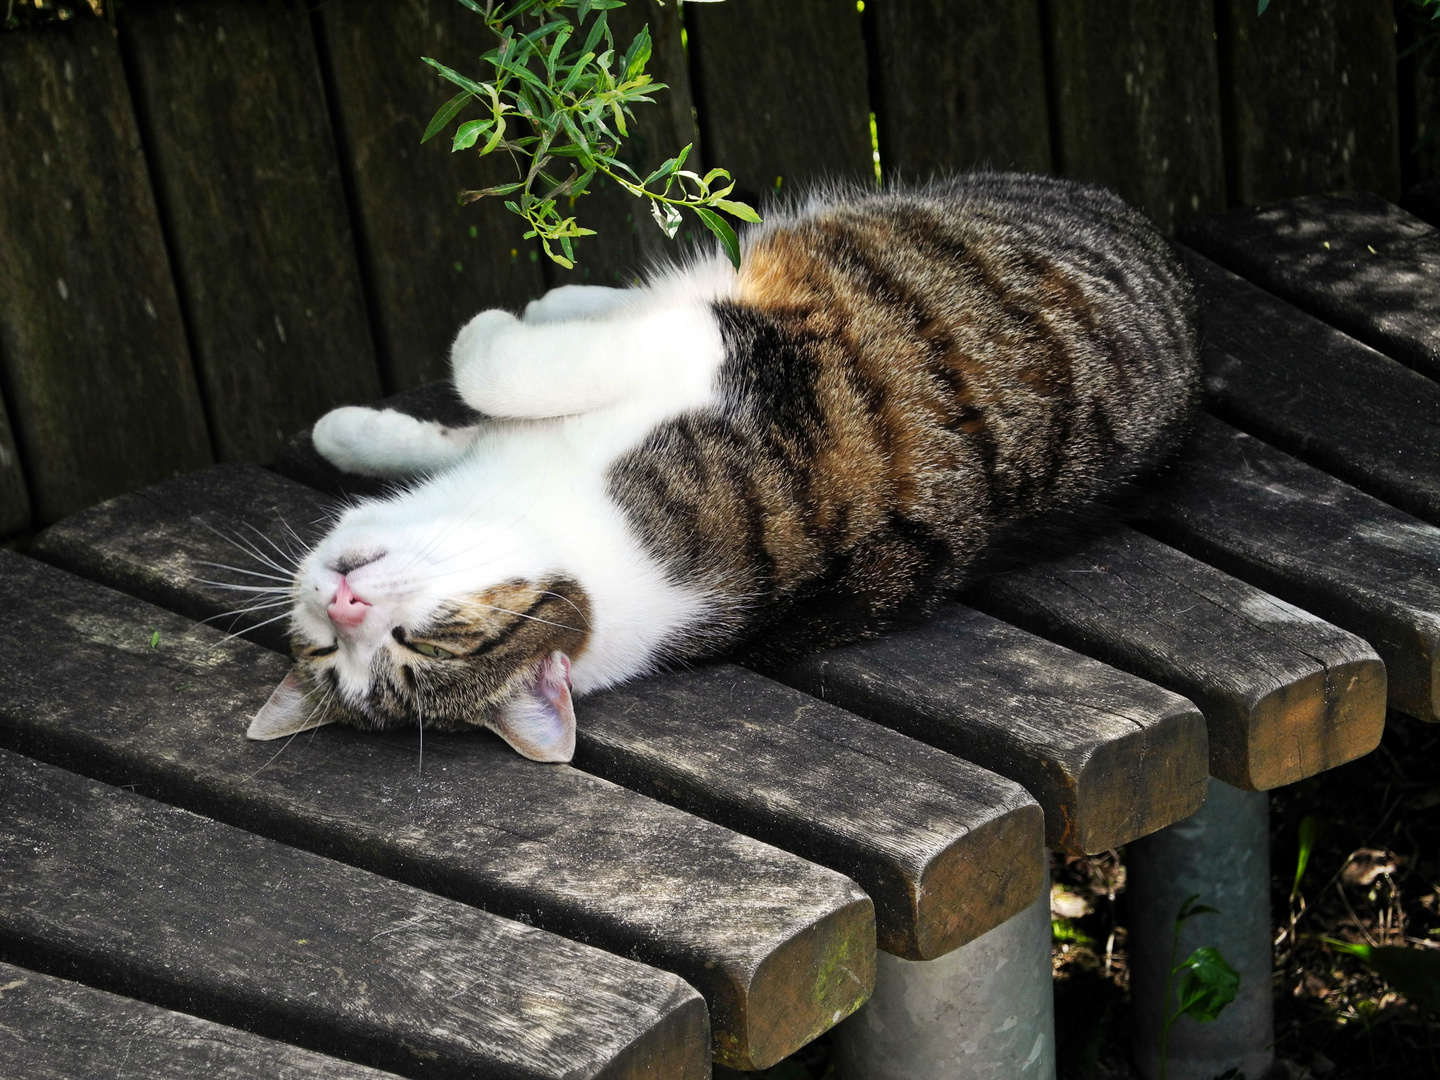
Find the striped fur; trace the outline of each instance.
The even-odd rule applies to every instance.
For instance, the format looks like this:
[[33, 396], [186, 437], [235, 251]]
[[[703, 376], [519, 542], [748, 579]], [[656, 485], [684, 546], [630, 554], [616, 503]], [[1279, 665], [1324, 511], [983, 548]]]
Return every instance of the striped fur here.
[[[1191, 285], [1152, 226], [1110, 192], [1071, 181], [980, 172], [914, 191], [828, 194], [749, 233], [739, 275], [717, 256], [660, 271], [638, 289], [558, 288], [517, 315], [484, 311], [459, 333], [452, 355], [457, 392], [490, 420], [460, 432], [384, 410], [338, 409], [315, 427], [315, 444], [337, 465], [378, 475], [422, 475], [395, 495], [352, 508], [299, 570], [291, 636], [309, 687], [332, 690], [334, 718], [366, 726], [481, 724], [529, 686], [515, 723], [523, 727], [556, 701], [612, 684], [670, 661], [734, 652], [768, 656], [853, 639], [926, 612], [965, 581], [983, 555], [1021, 528], [1102, 500], [1161, 461], [1181, 439], [1198, 376]], [[364, 598], [367, 617], [343, 627], [326, 614], [350, 594]], [[416, 657], [416, 641], [445, 653]]]

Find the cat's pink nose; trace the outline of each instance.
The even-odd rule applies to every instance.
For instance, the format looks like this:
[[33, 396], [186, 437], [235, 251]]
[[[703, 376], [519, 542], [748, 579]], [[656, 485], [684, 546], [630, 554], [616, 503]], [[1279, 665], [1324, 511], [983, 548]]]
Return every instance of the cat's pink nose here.
[[363, 622], [371, 605], [354, 594], [346, 577], [342, 576], [337, 592], [327, 608], [327, 613], [331, 621], [338, 627], [344, 629], [353, 629]]

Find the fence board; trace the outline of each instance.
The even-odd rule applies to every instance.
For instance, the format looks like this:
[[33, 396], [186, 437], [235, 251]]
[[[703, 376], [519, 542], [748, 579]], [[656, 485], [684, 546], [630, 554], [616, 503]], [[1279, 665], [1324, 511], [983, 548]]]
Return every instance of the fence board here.
[[[620, 156], [643, 178], [689, 143], [697, 143], [686, 163], [695, 166], [701, 161], [678, 5], [672, 2], [662, 7], [653, 0], [632, 0], [628, 7], [611, 10], [608, 17], [619, 49], [627, 48], [642, 25], [648, 24], [654, 46], [647, 72], [670, 89], [654, 94], [656, 104], [636, 106], [636, 116]], [[592, 184], [592, 193], [575, 205], [581, 226], [597, 230], [598, 236], [579, 241], [577, 269], [568, 272], [553, 263], [546, 266], [551, 283], [631, 284], [649, 259], [679, 253], [678, 245], [668, 240], [651, 218], [648, 203], [635, 198], [602, 176]], [[687, 216], [685, 230], [709, 236], [693, 217]]]
[[1390, 0], [1297, 0], [1273, 5], [1259, 16], [1254, 0], [1221, 0], [1216, 6], [1221, 45], [1222, 84], [1227, 118], [1226, 152], [1231, 202], [1252, 205], [1314, 192], [1368, 190], [1398, 198], [1400, 183], [1394, 10]]
[[1160, 5], [1144, 0], [1053, 0], [1048, 9], [1058, 167], [1065, 174], [1106, 184], [1147, 212], [1167, 234], [1189, 218], [1224, 207], [1225, 190], [1220, 121], [1220, 102], [1212, 7], [1208, 0], [1188, 0]]
[[29, 472], [35, 517], [43, 524], [114, 494], [210, 463], [203, 415], [136, 126], [115, 42], [103, 22], [77, 18], [56, 28], [0, 34], [0, 351], [4, 366], [4, 390]]
[[484, 307], [519, 306], [544, 290], [541, 267], [529, 241], [522, 241], [523, 224], [493, 198], [461, 208], [456, 193], [504, 181], [509, 161], [480, 162], [473, 154], [451, 155], [449, 133], [422, 145], [420, 139], [431, 116], [455, 90], [420, 59], [426, 55], [473, 75], [478, 55], [488, 46], [480, 19], [454, 0], [331, 0], [318, 6], [321, 48], [331, 73], [345, 168], [358, 205], [358, 234], [370, 287], [387, 390], [392, 392], [448, 375], [448, 349], [459, 326]]
[[995, 3], [982, 0], [887, 0], [872, 6], [874, 47], [877, 59], [876, 114], [882, 164], [887, 173], [918, 181], [936, 173], [980, 166], [1049, 172], [1052, 162], [1046, 99], [1042, 34], [1038, 3], [1032, 0]]
[[371, 400], [380, 389], [310, 28], [303, 6], [293, 0], [214, 0], [200, 5], [178, 0], [148, 0], [125, 7], [123, 31], [140, 114], [156, 167], [156, 188], [169, 237], [217, 452], [224, 460], [267, 460], [291, 432], [341, 403]]
[[738, 179], [737, 192], [749, 202], [773, 192], [778, 180], [785, 193], [803, 189], [815, 179], [830, 176], [873, 177], [863, 39], [854, 0], [729, 0], [722, 4], [687, 7], [686, 16], [707, 163], [728, 169]]
[[29, 522], [31, 506], [11, 426], [3, 398], [0, 398], [0, 537], [25, 529]]

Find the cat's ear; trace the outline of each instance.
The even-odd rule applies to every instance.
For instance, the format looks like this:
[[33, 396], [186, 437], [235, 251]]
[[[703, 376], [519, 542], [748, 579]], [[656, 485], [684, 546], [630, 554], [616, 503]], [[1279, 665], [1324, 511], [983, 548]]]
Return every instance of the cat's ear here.
[[569, 762], [573, 756], [576, 738], [576, 725], [570, 686], [568, 656], [556, 650], [539, 663], [532, 677], [518, 693], [483, 722], [520, 754], [532, 760], [547, 762]]
[[331, 723], [331, 718], [327, 711], [312, 706], [304, 682], [297, 669], [292, 669], [274, 690], [265, 704], [253, 717], [246, 733], [248, 739], [264, 741], [276, 739]]

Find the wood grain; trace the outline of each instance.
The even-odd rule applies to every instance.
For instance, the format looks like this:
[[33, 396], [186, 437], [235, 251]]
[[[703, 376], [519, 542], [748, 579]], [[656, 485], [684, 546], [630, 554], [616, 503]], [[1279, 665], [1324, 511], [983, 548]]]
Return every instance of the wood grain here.
[[1200, 303], [1200, 330], [1206, 407], [1219, 417], [1316, 466], [1431, 523], [1440, 525], [1440, 385], [1240, 278], [1193, 251], [1182, 248], [1183, 262], [1196, 282]]
[[942, 616], [918, 630], [887, 634], [878, 640], [820, 652], [771, 674], [791, 685], [1015, 780], [1033, 794], [1045, 812], [1047, 846], [1071, 853], [1099, 852], [1117, 846], [1188, 816], [1202, 804], [1208, 773], [1206, 730], [1200, 711], [1182, 697], [961, 605], [950, 605]]
[[[861, 884], [875, 901], [879, 945], [909, 959], [927, 959], [955, 949], [1029, 905], [1043, 879], [1043, 822], [1039, 807], [1019, 785], [735, 666], [719, 666], [640, 681], [583, 700], [576, 766], [840, 871]], [[212, 617], [234, 606], [233, 595], [199, 580], [232, 577], [207, 563], [255, 566], [226, 537], [238, 538], [274, 559], [300, 543], [329, 501], [316, 493], [253, 466], [218, 466], [91, 509], [43, 532], [31, 551], [48, 561], [196, 618]], [[247, 635], [284, 650], [280, 623]], [[235, 626], [253, 626], [275, 613], [269, 610], [237, 618]]]
[[424, 737], [423, 748], [412, 732], [370, 733], [330, 727], [278, 747], [244, 740], [244, 726], [290, 665], [275, 653], [29, 559], [0, 557], [0, 601], [13, 616], [0, 627], [0, 742], [24, 753], [477, 906], [675, 972], [706, 995], [716, 1059], [739, 1068], [764, 1067], [791, 1052], [864, 1002], [873, 981], [874, 919], [872, 902], [848, 878], [571, 768], [528, 763], [488, 733]]
[[15, 960], [161, 1005], [397, 1071], [447, 1076], [482, 1075], [528, 1080], [598, 1074], [614, 1064], [623, 1076], [656, 1076], [658, 1062], [689, 1078], [707, 1076], [705, 1008], [694, 990], [677, 977], [37, 762], [0, 750], [0, 943]]
[[[24, 530], [30, 521], [31, 504], [13, 432], [4, 401], [0, 396], [0, 537]], [[3, 357], [0, 357], [0, 371], [4, 368]]]
[[879, 947], [911, 960], [933, 959], [966, 943], [1031, 905], [1045, 877], [1043, 816], [1038, 805], [1018, 784], [741, 668], [726, 664], [646, 679], [582, 700], [576, 765], [843, 872], [861, 884], [875, 901]]
[[0, 963], [0, 1040], [4, 1045], [8, 1080], [59, 1080], [106, 1075], [141, 1075], [154, 1080], [191, 1080], [198, 1076], [223, 1080], [247, 1080], [259, 1076], [290, 1080], [394, 1080], [392, 1075], [273, 1040], [13, 965]]
[[453, 0], [331, 0], [316, 6], [321, 51], [331, 82], [345, 173], [358, 207], [357, 233], [371, 296], [386, 389], [393, 393], [448, 374], [448, 350], [458, 328], [478, 311], [492, 307], [519, 307], [545, 290], [538, 252], [521, 238], [525, 225], [493, 198], [460, 207], [456, 194], [514, 179], [512, 165], [500, 156], [483, 160], [471, 153], [451, 154], [451, 130], [422, 145], [420, 141], [430, 118], [456, 90], [420, 58], [427, 55], [471, 75], [477, 73], [476, 58], [489, 47], [480, 18]]
[[1211, 776], [1247, 790], [1266, 790], [1301, 780], [1371, 752], [1384, 732], [1386, 700], [1385, 667], [1363, 640], [1131, 529], [1119, 528], [1073, 554], [988, 580], [968, 597], [987, 612], [1185, 695], [1201, 707], [1207, 723]]
[[327, 111], [305, 6], [297, 0], [218, 0], [198, 6], [179, 0], [145, 0], [126, 5], [122, 30], [165, 222], [217, 452], [223, 460], [269, 460], [287, 436], [337, 405], [374, 400], [380, 388]]
[[1227, 127], [1226, 152], [1232, 204], [1252, 205], [1319, 191], [1370, 190], [1391, 198], [1398, 196], [1400, 183], [1394, 10], [1390, 0], [1299, 0], [1270, 7], [1260, 16], [1254, 0], [1221, 0], [1215, 6]]
[[1191, 447], [1167, 483], [1144, 528], [1161, 539], [1367, 640], [1386, 664], [1389, 706], [1426, 721], [1440, 718], [1440, 531], [1220, 422], [1201, 415]]
[[1430, 378], [1440, 380], [1440, 232], [1375, 195], [1361, 194], [1344, 196], [1311, 196], [1252, 210], [1239, 210], [1198, 220], [1183, 232], [1180, 239], [1201, 253]]
[[1166, 234], [1193, 216], [1225, 206], [1225, 182], [1221, 143], [1220, 106], [1212, 4], [1207, 0], [1194, 0], [1158, 5], [1142, 0], [1053, 0], [1047, 5], [1057, 166], [1063, 174], [1108, 185], [1150, 215]]
[[685, 14], [707, 166], [727, 168], [737, 181], [737, 195], [758, 208], [773, 194], [802, 196], [816, 181], [824, 178], [874, 180], [861, 20], [853, 0], [729, 0], [725, 3], [687, 6]]
[[0, 34], [0, 350], [4, 394], [29, 477], [34, 516], [42, 525], [104, 498], [211, 462], [206, 427], [128, 90], [114, 40], [103, 20], [77, 19], [50, 29]]
[[993, 3], [982, 0], [886, 0], [867, 9], [877, 63], [873, 90], [882, 165], [886, 173], [913, 182], [962, 169], [985, 167], [1048, 173], [1052, 163], [1045, 85], [1043, 40], [1039, 4], [1032, 0]]

